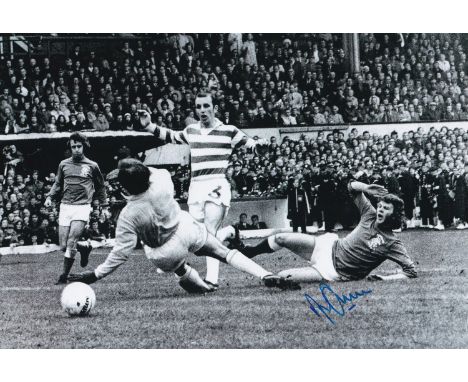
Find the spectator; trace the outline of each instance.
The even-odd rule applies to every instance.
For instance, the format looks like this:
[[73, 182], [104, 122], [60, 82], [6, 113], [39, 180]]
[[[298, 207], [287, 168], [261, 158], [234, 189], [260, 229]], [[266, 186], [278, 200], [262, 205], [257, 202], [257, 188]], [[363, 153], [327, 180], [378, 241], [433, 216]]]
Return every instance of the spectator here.
[[97, 114], [97, 119], [93, 121], [93, 123], [92, 125], [94, 130], [101, 131], [105, 131], [109, 130], [109, 123], [105, 117], [103, 113], [104, 112], [98, 111]]
[[247, 214], [243, 213], [241, 213], [239, 217], [239, 222], [234, 225], [237, 229], [242, 230], [247, 230], [249, 229], [249, 225], [247, 222]]
[[255, 215], [255, 214], [251, 216], [251, 224], [249, 225], [249, 229], [252, 230], [266, 229], [267, 227], [265, 223], [266, 222], [260, 222], [259, 219], [258, 215]]
[[296, 126], [297, 124], [296, 118], [295, 117], [291, 115], [291, 111], [289, 108], [285, 110], [285, 114], [281, 116], [282, 120], [282, 125], [285, 126]]
[[301, 182], [298, 178], [292, 180], [292, 184], [290, 186], [288, 190], [288, 213], [287, 217], [292, 220], [293, 232], [297, 232], [300, 226], [302, 233], [306, 233], [307, 218], [311, 211], [310, 209], [311, 205], [311, 199], [310, 190], [305, 182]]
[[328, 124], [344, 124], [344, 121], [342, 116], [339, 112], [339, 110], [338, 106], [334, 105], [332, 108], [332, 112], [328, 117]]

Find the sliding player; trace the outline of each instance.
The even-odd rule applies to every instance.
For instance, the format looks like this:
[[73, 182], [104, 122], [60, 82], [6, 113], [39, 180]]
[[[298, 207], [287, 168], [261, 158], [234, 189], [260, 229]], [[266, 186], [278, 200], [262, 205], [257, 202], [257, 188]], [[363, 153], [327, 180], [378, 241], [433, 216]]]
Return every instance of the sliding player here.
[[[391, 280], [411, 278], [417, 277], [415, 265], [401, 242], [391, 230], [401, 227], [401, 221], [403, 214], [403, 201], [395, 195], [387, 193], [386, 189], [378, 185], [369, 185], [355, 181], [351, 181], [348, 187], [353, 196], [354, 201], [360, 211], [360, 221], [357, 227], [349, 234], [340, 240], [336, 234], [327, 234], [317, 237], [296, 233], [281, 233], [269, 237], [253, 247], [246, 246], [243, 250], [247, 257], [252, 258], [261, 253], [277, 251], [281, 248], [287, 248], [311, 263], [309, 267], [290, 269], [280, 272], [279, 275], [286, 277], [290, 276], [296, 282], [344, 281], [364, 279], [385, 260], [390, 260], [402, 266], [402, 272], [391, 275], [372, 275], [368, 279], [379, 280]], [[364, 194], [365, 193], [381, 198], [375, 210]]]

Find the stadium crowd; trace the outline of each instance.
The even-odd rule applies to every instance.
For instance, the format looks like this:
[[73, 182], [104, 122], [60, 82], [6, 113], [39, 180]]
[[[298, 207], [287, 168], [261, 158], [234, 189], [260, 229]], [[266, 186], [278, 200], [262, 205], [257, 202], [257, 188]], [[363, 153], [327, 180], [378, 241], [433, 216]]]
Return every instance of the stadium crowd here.
[[[391, 192], [401, 196], [405, 203], [407, 228], [414, 228], [416, 219], [421, 219], [421, 226], [442, 229], [454, 226], [459, 229], [468, 228], [468, 133], [459, 128], [451, 129], [444, 127], [439, 130], [431, 128], [426, 133], [420, 129], [399, 134], [395, 131], [388, 135], [371, 134], [366, 131], [360, 135], [354, 127], [347, 137], [339, 130], [308, 139], [304, 136], [297, 141], [286, 137], [279, 143], [275, 137], [271, 137], [269, 149], [261, 158], [241, 147], [233, 152], [227, 174], [234, 197], [287, 196], [295, 201], [289, 203], [289, 216], [293, 221], [302, 219], [306, 223], [328, 231], [352, 226], [357, 216], [347, 191], [347, 182], [352, 177], [368, 183], [382, 184]], [[23, 168], [22, 154], [11, 144], [2, 149], [2, 166], [4, 170], [0, 175], [0, 246], [52, 243], [57, 243], [57, 206], [44, 207], [44, 197], [56, 179], [53, 172], [42, 178], [37, 171]], [[116, 218], [124, 203], [118, 184], [108, 181], [107, 186], [111, 214], [106, 214], [95, 199], [86, 237], [97, 240], [113, 237]], [[188, 168], [184, 166], [170, 169], [175, 186], [176, 197], [182, 202], [186, 200], [190, 176]]]
[[269, 35], [233, 34], [161, 34], [122, 42], [121, 51], [101, 55], [94, 51], [83, 52], [78, 43], [65, 59], [35, 55], [29, 58], [5, 59], [0, 62], [0, 134], [89, 130], [139, 130], [137, 109], [148, 108], [157, 124], [178, 130], [195, 121], [194, 98], [200, 89], [210, 89], [219, 101], [219, 118], [225, 123], [231, 123], [241, 128], [354, 123], [381, 123], [414, 121], [467, 120], [468, 88], [466, 53], [459, 35], [429, 34], [406, 34], [402, 37], [404, 44], [392, 35], [360, 34], [361, 72], [353, 75], [348, 72], [340, 34]]
[[[83, 52], [78, 44], [64, 61], [40, 56], [0, 61], [0, 134], [13, 134], [87, 130], [140, 130], [137, 109], [149, 109], [156, 124], [178, 130], [195, 121], [194, 98], [199, 90], [209, 88], [214, 95], [218, 106], [217, 117], [222, 121], [242, 128], [353, 123], [383, 123], [415, 121], [467, 120], [468, 88], [466, 55], [461, 40], [456, 35], [424, 34], [404, 34], [405, 45], [390, 35], [361, 34], [361, 73], [351, 76], [345, 69], [345, 55], [340, 42], [341, 35], [254, 35], [250, 34], [170, 35], [160, 34], [153, 38], [124, 42], [117, 56], [103, 57], [93, 51]], [[346, 193], [346, 184], [351, 175], [369, 183], [382, 184], [405, 200], [407, 228], [413, 227], [416, 219], [421, 219], [422, 226], [443, 229], [454, 225], [459, 229], [468, 228], [468, 133], [461, 129], [444, 128], [383, 135], [364, 133], [360, 136], [354, 128], [346, 138], [340, 130], [294, 141], [286, 137], [280, 143], [272, 136], [269, 150], [262, 158], [239, 148], [233, 154], [226, 174], [232, 185], [233, 197], [262, 196], [290, 196], [289, 217], [299, 226], [312, 224], [328, 231], [351, 226], [355, 220], [356, 212]], [[44, 198], [55, 178], [53, 171], [44, 176], [34, 169], [22, 167], [22, 154], [11, 144], [2, 148], [0, 183], [0, 246], [57, 243], [57, 206], [43, 207]], [[113, 236], [115, 219], [123, 203], [117, 184], [108, 184], [111, 214], [106, 214], [95, 201], [87, 237], [102, 240]], [[188, 168], [180, 166], [171, 170], [178, 200], [185, 201], [190, 177]]]
[[[307, 225], [315, 225], [329, 231], [342, 227], [349, 228], [356, 221], [357, 213], [347, 191], [347, 182], [354, 177], [361, 181], [383, 185], [392, 193], [401, 196], [405, 203], [406, 227], [413, 229], [418, 219], [422, 227], [442, 229], [455, 225], [457, 229], [468, 228], [468, 133], [461, 128], [449, 129], [444, 127], [438, 131], [433, 127], [425, 133], [422, 128], [400, 134], [394, 131], [389, 135], [370, 134], [367, 130], [360, 136], [354, 127], [346, 139], [342, 132], [337, 130], [332, 133], [319, 133], [317, 137], [309, 140], [303, 135], [298, 141], [285, 137], [280, 143], [272, 136], [269, 151], [261, 158], [241, 148], [234, 151], [227, 171], [234, 197], [287, 195], [289, 199], [289, 216], [293, 221], [302, 218]], [[174, 177], [181, 185], [187, 176], [182, 171], [182, 177]], [[303, 197], [298, 197], [298, 191]]]

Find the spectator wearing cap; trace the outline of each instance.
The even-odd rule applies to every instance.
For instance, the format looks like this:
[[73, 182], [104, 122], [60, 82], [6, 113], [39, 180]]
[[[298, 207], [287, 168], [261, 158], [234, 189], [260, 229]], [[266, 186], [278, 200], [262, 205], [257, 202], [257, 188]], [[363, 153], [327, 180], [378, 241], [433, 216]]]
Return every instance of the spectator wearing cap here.
[[397, 105], [398, 111], [397, 110], [398, 117], [398, 122], [410, 122], [411, 120], [411, 116], [408, 110], [405, 110], [404, 106], [405, 105], [401, 103]]
[[114, 116], [111, 110], [111, 108], [112, 108], [110, 103], [106, 103], [103, 105], [104, 109], [103, 113], [106, 119], [109, 123], [112, 123], [114, 119]]
[[97, 114], [97, 119], [93, 122], [92, 127], [94, 130], [103, 132], [109, 130], [109, 123], [105, 117], [103, 112], [102, 111], [98, 111]]
[[130, 113], [125, 113], [123, 117], [123, 119], [121, 127], [124, 130], [134, 130], [134, 123]]

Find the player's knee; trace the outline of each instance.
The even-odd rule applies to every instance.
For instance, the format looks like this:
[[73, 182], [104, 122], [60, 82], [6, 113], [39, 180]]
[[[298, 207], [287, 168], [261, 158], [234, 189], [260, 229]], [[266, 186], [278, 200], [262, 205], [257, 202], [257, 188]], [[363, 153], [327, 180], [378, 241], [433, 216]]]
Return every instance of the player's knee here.
[[209, 220], [205, 219], [204, 223], [209, 233], [210, 233], [214, 236], [215, 236], [219, 228], [220, 228], [221, 222], [217, 221]]
[[67, 248], [67, 243], [61, 243], [60, 246], [60, 250], [63, 252], [65, 252]]
[[185, 263], [185, 259], [175, 258], [161, 257], [157, 257], [159, 258], [155, 258], [151, 259], [154, 265], [158, 268], [165, 272], [174, 272], [178, 269]]
[[68, 239], [66, 246], [66, 248], [75, 249], [77, 245], [78, 239], [72, 238], [74, 239]]

